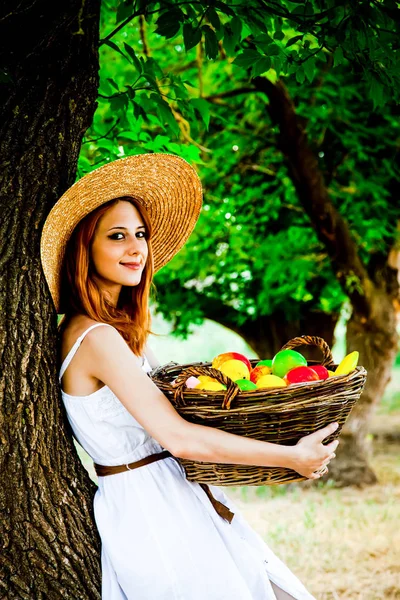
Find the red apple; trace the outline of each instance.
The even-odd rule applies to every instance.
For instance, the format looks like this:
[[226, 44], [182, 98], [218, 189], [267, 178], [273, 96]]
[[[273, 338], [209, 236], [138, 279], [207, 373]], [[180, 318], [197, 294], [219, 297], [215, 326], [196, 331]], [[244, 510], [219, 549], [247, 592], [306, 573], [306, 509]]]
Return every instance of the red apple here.
[[316, 372], [320, 380], [324, 380], [328, 379], [329, 375], [329, 373], [327, 369], [322, 365], [317, 365], [310, 367], [310, 368]]
[[229, 352], [227, 353], [223, 353], [215, 357], [212, 362], [212, 368], [219, 369], [223, 363], [229, 360], [239, 360], [243, 362], [247, 367], [250, 373], [252, 368], [249, 360], [243, 355], [239, 353], [235, 352]]
[[251, 371], [250, 376], [250, 381], [251, 381], [256, 384], [259, 378], [263, 377], [263, 376], [271, 374], [271, 368], [265, 365], [259, 365], [261, 366], [257, 366]]
[[308, 382], [320, 380], [318, 374], [310, 367], [301, 366], [295, 368], [291, 370], [286, 374], [284, 378], [288, 384], [293, 384], [303, 382]]

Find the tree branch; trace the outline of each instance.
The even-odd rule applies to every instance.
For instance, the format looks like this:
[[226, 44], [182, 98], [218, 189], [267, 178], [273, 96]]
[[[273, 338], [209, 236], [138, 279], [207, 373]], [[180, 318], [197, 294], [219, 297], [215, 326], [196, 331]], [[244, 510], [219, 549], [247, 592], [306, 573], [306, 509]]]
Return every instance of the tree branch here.
[[353, 239], [347, 224], [330, 200], [323, 178], [316, 159], [308, 144], [307, 135], [296, 114], [294, 105], [283, 83], [279, 81], [274, 85], [267, 78], [257, 77], [252, 80], [256, 88], [267, 95], [269, 102], [267, 106], [272, 122], [280, 127], [278, 146], [287, 160], [291, 177], [301, 202], [319, 238], [324, 244], [331, 259], [334, 272], [343, 289], [360, 311], [367, 315], [370, 311], [370, 301], [373, 284], [358, 254], [356, 244]]
[[214, 102], [215, 100], [232, 97], [237, 96], [242, 94], [253, 93], [256, 91], [256, 87], [241, 87], [243, 88], [239, 88], [230, 90], [209, 96], [205, 97], [204, 99], [210, 102]]

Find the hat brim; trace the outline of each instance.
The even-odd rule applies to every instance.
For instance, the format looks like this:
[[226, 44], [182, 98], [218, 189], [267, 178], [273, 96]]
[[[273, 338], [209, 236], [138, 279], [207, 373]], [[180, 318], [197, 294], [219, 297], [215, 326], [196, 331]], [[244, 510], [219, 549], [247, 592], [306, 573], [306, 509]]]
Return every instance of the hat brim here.
[[60, 275], [67, 242], [79, 221], [93, 210], [111, 199], [127, 195], [137, 196], [141, 200], [150, 217], [152, 228], [152, 246], [155, 272], [167, 263], [183, 246], [189, 237], [198, 219], [202, 203], [202, 189], [201, 182], [194, 168], [185, 160], [175, 155], [164, 153], [153, 153], [130, 156], [104, 165], [84, 176], [66, 191], [52, 208], [44, 224], [41, 239], [40, 250], [43, 269], [57, 312], [60, 305]]

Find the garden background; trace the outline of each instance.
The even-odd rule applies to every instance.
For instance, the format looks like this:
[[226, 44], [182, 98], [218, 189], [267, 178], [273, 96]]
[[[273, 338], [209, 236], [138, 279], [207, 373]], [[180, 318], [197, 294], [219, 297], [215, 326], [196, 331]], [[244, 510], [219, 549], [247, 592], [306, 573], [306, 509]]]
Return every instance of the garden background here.
[[400, 501], [400, 361], [399, 356], [400, 108], [400, 9], [398, 1], [268, 0], [195, 1], [85, 0], [47, 7], [41, 0], [22, 0], [16, 9], [10, 0], [0, 8], [0, 77], [1, 111], [0, 147], [3, 164], [1, 180], [0, 379], [0, 511], [0, 590], [6, 598], [99, 598], [100, 544], [93, 522], [92, 501], [96, 479], [87, 456], [75, 446], [67, 429], [57, 381], [56, 318], [40, 264], [40, 232], [50, 208], [73, 182], [100, 165], [131, 154], [166, 151], [186, 158], [197, 169], [204, 188], [204, 203], [199, 222], [186, 247], [154, 278], [157, 290], [152, 303], [154, 335], [150, 343], [161, 362], [211, 360], [218, 352], [235, 350], [269, 359], [291, 338], [305, 334], [322, 336], [332, 347], [336, 361], [355, 349], [368, 372], [368, 383], [347, 424], [328, 476], [317, 483], [304, 482], [287, 486], [227, 489], [250, 522], [318, 599], [400, 599]]

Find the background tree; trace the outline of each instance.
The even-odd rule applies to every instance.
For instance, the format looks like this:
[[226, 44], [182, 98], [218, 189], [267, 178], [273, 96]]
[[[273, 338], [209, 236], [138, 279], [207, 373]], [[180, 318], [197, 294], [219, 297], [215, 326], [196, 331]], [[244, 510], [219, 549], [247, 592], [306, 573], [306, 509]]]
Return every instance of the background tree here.
[[[385, 358], [383, 380], [374, 379], [378, 397], [394, 353], [393, 309], [398, 287], [386, 260], [394, 241], [398, 211], [396, 180], [399, 10], [395, 2], [264, 2], [260, 0], [221, 2], [103, 2], [99, 42], [99, 0], [60, 6], [22, 0], [17, 7], [8, 1], [1, 6], [1, 105], [0, 146], [2, 159], [0, 207], [2, 216], [1, 283], [1, 399], [0, 493], [1, 521], [0, 586], [7, 598], [96, 598], [100, 587], [99, 540], [93, 523], [92, 498], [95, 490], [73, 449], [57, 385], [56, 320], [40, 264], [39, 242], [43, 223], [52, 205], [74, 181], [82, 137], [92, 121], [99, 84], [98, 107], [80, 155], [78, 177], [106, 161], [137, 152], [170, 151], [198, 164], [206, 192], [205, 208], [192, 243], [159, 275], [159, 309], [173, 316], [179, 333], [203, 318], [226, 319], [260, 352], [273, 352], [285, 340], [321, 318], [327, 340], [345, 298], [358, 303], [356, 323], [358, 340], [367, 332], [377, 332], [363, 345], [371, 351], [361, 359], [368, 368], [377, 344]], [[346, 222], [353, 233], [346, 240], [355, 270], [336, 256], [333, 233], [344, 232]], [[330, 221], [319, 228], [319, 207], [329, 207]], [[288, 126], [297, 152], [284, 145]], [[166, 282], [177, 293], [169, 298], [161, 292]], [[273, 99], [280, 92], [285, 111]], [[188, 268], [193, 257], [200, 257], [193, 271]], [[364, 199], [378, 203], [374, 211]]]

